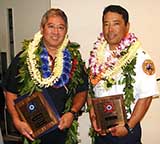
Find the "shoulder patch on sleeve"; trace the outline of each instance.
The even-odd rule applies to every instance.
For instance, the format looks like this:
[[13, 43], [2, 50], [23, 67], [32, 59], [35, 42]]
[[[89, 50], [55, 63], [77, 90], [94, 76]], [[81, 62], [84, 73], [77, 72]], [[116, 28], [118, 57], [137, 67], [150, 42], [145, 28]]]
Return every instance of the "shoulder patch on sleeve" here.
[[148, 75], [153, 75], [155, 72], [155, 67], [153, 61], [149, 59], [147, 59], [143, 62], [142, 67], [144, 72]]

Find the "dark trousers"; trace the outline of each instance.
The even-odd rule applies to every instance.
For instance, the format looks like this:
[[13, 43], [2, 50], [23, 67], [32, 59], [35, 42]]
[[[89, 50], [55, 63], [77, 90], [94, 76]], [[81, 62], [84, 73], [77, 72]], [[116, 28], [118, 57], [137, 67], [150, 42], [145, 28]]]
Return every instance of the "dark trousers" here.
[[117, 137], [113, 136], [110, 134], [109, 134], [105, 136], [99, 136], [95, 138], [95, 144], [142, 144], [141, 141], [141, 127], [139, 123], [138, 123], [133, 130], [133, 133], [129, 133], [129, 134], [123, 137]]
[[48, 134], [45, 135], [40, 138], [41, 140], [41, 144], [65, 144], [67, 134], [67, 130], [63, 131], [62, 131], [57, 128], [57, 129], [53, 131], [48, 133]]

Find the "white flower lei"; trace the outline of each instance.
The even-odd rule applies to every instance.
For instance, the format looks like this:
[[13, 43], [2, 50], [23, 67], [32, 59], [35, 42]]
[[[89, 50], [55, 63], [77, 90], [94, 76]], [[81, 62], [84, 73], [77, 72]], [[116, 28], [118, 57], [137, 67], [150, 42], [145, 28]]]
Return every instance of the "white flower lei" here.
[[68, 36], [66, 35], [64, 40], [61, 46], [60, 46], [56, 55], [55, 63], [54, 68], [50, 76], [46, 78], [43, 78], [37, 64], [35, 52], [38, 48], [38, 44], [40, 43], [42, 36], [41, 32], [39, 30], [34, 36], [34, 37], [33, 41], [29, 43], [28, 54], [27, 63], [30, 75], [31, 75], [31, 79], [36, 83], [34, 84], [38, 84], [39, 87], [47, 87], [51, 86], [55, 83], [57, 82], [60, 77], [62, 73], [63, 67], [63, 51], [66, 47], [68, 43]]

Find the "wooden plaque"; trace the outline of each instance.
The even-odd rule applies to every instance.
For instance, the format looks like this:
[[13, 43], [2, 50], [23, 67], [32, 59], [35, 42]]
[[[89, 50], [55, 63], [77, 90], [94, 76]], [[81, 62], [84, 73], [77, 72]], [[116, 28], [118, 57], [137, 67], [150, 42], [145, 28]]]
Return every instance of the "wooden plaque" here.
[[107, 132], [108, 130], [108, 128], [118, 125], [124, 125], [127, 121], [126, 117], [126, 113], [124, 104], [123, 95], [114, 95], [112, 96], [108, 96], [97, 98], [92, 98], [92, 101], [94, 109], [96, 116], [97, 123], [98, 127], [102, 129], [103, 132]]
[[44, 134], [48, 131], [56, 128], [59, 122], [59, 117], [55, 109], [53, 109], [53, 104], [52, 106], [48, 103], [48, 99], [45, 98], [47, 97], [42, 94], [44, 93], [36, 92], [29, 96], [25, 96], [24, 98], [20, 97], [19, 96], [17, 100], [16, 98], [15, 105], [16, 109], [20, 116], [22, 120], [26, 122], [29, 125], [33, 132], [33, 137], [38, 137]]

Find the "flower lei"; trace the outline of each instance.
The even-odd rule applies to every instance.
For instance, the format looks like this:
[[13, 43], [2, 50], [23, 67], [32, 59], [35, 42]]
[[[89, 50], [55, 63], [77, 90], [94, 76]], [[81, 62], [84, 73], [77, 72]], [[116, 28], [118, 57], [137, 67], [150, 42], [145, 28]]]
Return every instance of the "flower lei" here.
[[52, 72], [46, 77], [42, 77], [41, 72], [39, 69], [38, 64], [36, 58], [37, 60], [36, 54], [35, 56], [35, 51], [37, 50], [39, 46], [37, 45], [40, 43], [42, 36], [40, 32], [39, 32], [35, 34], [34, 39], [29, 45], [28, 52], [28, 56], [27, 61], [28, 67], [31, 77], [34, 81], [39, 87], [47, 87], [51, 86], [57, 82], [62, 74], [63, 68], [63, 52], [66, 47], [68, 43], [68, 40], [67, 35], [65, 38], [56, 55], [56, 58], [54, 68]]
[[[58, 88], [57, 87], [65, 86], [66, 82], [67, 84], [70, 78], [71, 80], [67, 88], [67, 94], [68, 99], [65, 105], [65, 109], [64, 112], [68, 112], [70, 109], [72, 105], [72, 100], [75, 95], [76, 90], [75, 89], [78, 85], [83, 84], [84, 81], [81, 77], [82, 68], [86, 65], [85, 64], [82, 60], [81, 55], [78, 49], [80, 45], [74, 42], [70, 42], [68, 41], [68, 37], [66, 36], [63, 43], [59, 49], [59, 50], [56, 56], [57, 57], [55, 61], [54, 68], [52, 71], [49, 66], [51, 61], [50, 62], [48, 54], [45, 48], [41, 47], [40, 48], [40, 43], [42, 36], [39, 31], [38, 33], [36, 33], [33, 40], [24, 40], [23, 45], [23, 50], [21, 54], [20, 55], [20, 64], [19, 73], [17, 77], [19, 78], [19, 88], [18, 86], [19, 94], [20, 96], [26, 94], [31, 94], [35, 91], [42, 91], [42, 89], [51, 86]], [[78, 121], [74, 120], [71, 126], [68, 131], [67, 137], [66, 144], [77, 144], [79, 140], [78, 139]], [[35, 141], [31, 144], [39, 144], [39, 139]], [[24, 142], [27, 144], [29, 144], [28, 140], [25, 137]], [[44, 62], [47, 65], [43, 65]]]
[[[105, 54], [107, 42], [105, 40], [101, 32], [100, 36], [96, 42], [94, 47], [92, 52], [91, 50], [89, 61], [90, 75], [90, 80], [93, 85], [96, 85], [100, 80], [105, 79], [111, 79], [112, 81], [112, 77], [119, 72], [119, 71], [122, 67], [123, 66], [130, 62], [135, 56], [136, 52], [139, 47], [140, 43], [139, 42], [133, 33], [129, 33], [124, 39], [122, 39], [120, 43], [116, 49], [112, 51], [108, 50], [107, 49], [108, 53], [106, 56]], [[124, 55], [124, 51], [127, 50], [129, 50], [129, 52]], [[114, 54], [114, 58], [113, 56]]]
[[[68, 83], [71, 69], [71, 56], [68, 50], [66, 48], [63, 52], [63, 68], [62, 73], [60, 77], [57, 82], [53, 84], [53, 86], [59, 88], [57, 87], [61, 87]], [[42, 75], [45, 78], [49, 77], [51, 74], [51, 68], [50, 68], [52, 65], [52, 61], [50, 60], [50, 56], [49, 56], [46, 48], [42, 47], [42, 54], [41, 52], [40, 56], [42, 63], [41, 67]]]

